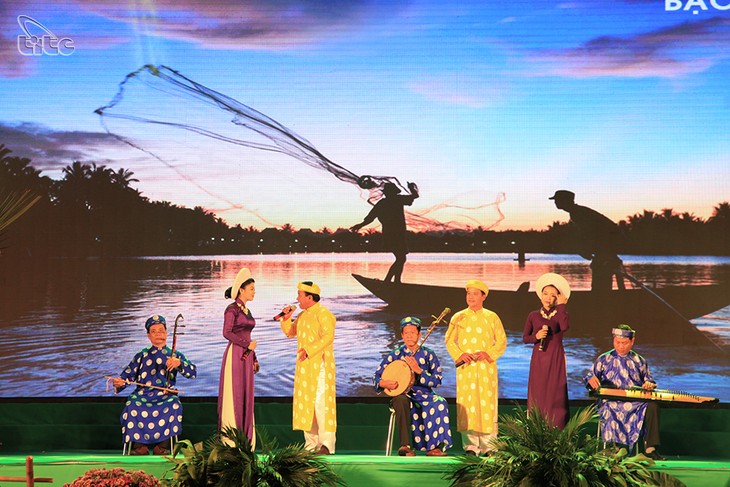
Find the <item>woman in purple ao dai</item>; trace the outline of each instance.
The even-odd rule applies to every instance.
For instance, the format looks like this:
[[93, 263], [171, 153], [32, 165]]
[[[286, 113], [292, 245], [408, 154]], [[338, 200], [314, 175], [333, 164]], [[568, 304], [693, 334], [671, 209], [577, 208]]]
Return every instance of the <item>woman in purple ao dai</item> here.
[[223, 336], [228, 340], [228, 345], [223, 355], [219, 387], [218, 404], [219, 430], [226, 427], [234, 427], [242, 431], [251, 442], [252, 448], [255, 448], [254, 395], [254, 374], [260, 369], [255, 351], [256, 341], [251, 339], [251, 333], [256, 323], [246, 304], [253, 299], [255, 294], [255, 283], [248, 268], [243, 268], [238, 272], [231, 287], [226, 292], [225, 297], [234, 299], [234, 302], [228, 305], [224, 314]]
[[546, 273], [537, 280], [536, 291], [542, 305], [540, 309], [532, 312], [528, 315], [523, 333], [523, 341], [527, 344], [534, 344], [531, 358], [528, 385], [528, 409], [535, 407], [543, 414], [552, 425], [562, 430], [565, 426], [569, 417], [568, 395], [565, 352], [563, 346], [563, 337], [570, 327], [566, 304], [570, 295], [570, 286], [564, 277], [554, 273]]

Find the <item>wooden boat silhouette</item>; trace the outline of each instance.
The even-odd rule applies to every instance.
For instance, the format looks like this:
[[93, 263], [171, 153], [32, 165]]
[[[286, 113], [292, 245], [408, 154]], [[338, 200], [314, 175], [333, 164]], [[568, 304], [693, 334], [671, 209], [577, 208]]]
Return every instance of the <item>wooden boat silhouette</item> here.
[[[714, 345], [711, 339], [686, 320], [706, 315], [730, 304], [730, 283], [708, 285], [670, 286], [653, 290], [656, 295], [642, 288], [601, 292], [585, 290], [573, 290], [567, 307], [571, 320], [570, 337], [604, 337], [609, 335], [612, 327], [625, 323], [633, 327], [642, 343], [697, 345]], [[395, 310], [415, 314], [430, 314], [447, 306], [454, 311], [466, 308], [464, 288], [405, 283], [394, 283], [352, 274], [354, 278], [374, 295], [382, 300]], [[522, 332], [528, 313], [539, 307], [539, 302], [534, 292], [529, 289], [529, 282], [523, 282], [516, 291], [500, 290], [490, 290], [484, 306], [499, 315], [506, 330]]]

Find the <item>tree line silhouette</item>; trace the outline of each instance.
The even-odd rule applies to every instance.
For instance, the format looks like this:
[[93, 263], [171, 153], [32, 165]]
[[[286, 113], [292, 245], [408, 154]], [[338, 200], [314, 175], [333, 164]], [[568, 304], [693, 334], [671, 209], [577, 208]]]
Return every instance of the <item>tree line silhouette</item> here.
[[[59, 257], [173, 255], [192, 255], [324, 252], [381, 252], [381, 233], [373, 229], [360, 235], [343, 228], [295, 229], [290, 223], [278, 228], [259, 229], [252, 227], [232, 226], [202, 207], [186, 208], [167, 201], [151, 201], [131, 185], [138, 181], [128, 169], [113, 170], [103, 165], [74, 162], [62, 170], [63, 178], [56, 180], [41, 175], [41, 171], [33, 167], [30, 159], [11, 155], [11, 150], [0, 143], [0, 202], [3, 196], [28, 191], [42, 198], [0, 236], [1, 255], [22, 258]], [[726, 201], [715, 206], [711, 217], [705, 220], [690, 213], [677, 213], [670, 208], [657, 212], [645, 210], [618, 222], [624, 236], [620, 252], [624, 254], [651, 255], [730, 255], [730, 204]], [[577, 253], [574, 228], [568, 223], [555, 221], [544, 230], [517, 231], [513, 230], [497, 231], [476, 228], [471, 231], [409, 233], [409, 246], [412, 252], [484, 252]]]

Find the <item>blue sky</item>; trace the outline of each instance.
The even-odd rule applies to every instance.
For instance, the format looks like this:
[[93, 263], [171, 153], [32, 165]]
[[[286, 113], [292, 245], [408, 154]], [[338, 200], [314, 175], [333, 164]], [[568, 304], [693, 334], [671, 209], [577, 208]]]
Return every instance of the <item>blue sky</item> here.
[[[141, 182], [136, 185], [147, 197], [212, 209], [231, 224], [262, 226], [289, 223], [298, 228], [347, 227], [359, 221], [369, 208], [357, 188], [289, 157], [191, 137], [185, 133], [158, 133], [154, 126], [124, 127], [125, 134], [166, 160], [166, 165], [107, 136], [93, 110], [109, 102], [124, 76], [146, 64], [163, 64], [204, 85], [259, 110], [309, 140], [330, 159], [358, 174], [387, 175], [418, 183], [422, 196], [412, 207], [417, 212], [449, 200], [468, 205], [489, 202], [504, 192], [502, 229], [541, 229], [568, 216], [546, 200], [557, 188], [576, 191], [576, 202], [595, 208], [615, 220], [643, 211], [669, 208], [707, 218], [715, 205], [728, 199], [730, 184], [730, 97], [727, 88], [730, 77], [730, 10], [720, 10], [707, 2], [707, 10], [667, 12], [661, 1], [491, 2], [207, 1], [110, 2], [89, 0], [66, 3], [23, 1], [2, 4], [0, 50], [0, 141], [54, 178], [74, 160], [130, 169]], [[74, 41], [71, 55], [20, 55], [18, 15], [28, 16], [59, 37]], [[217, 114], [184, 104], [168, 107], [150, 97], [147, 106], [181, 118], [182, 123], [204, 123]], [[487, 226], [498, 218], [493, 206], [471, 215]], [[168, 140], [175, 149], [159, 147]]]

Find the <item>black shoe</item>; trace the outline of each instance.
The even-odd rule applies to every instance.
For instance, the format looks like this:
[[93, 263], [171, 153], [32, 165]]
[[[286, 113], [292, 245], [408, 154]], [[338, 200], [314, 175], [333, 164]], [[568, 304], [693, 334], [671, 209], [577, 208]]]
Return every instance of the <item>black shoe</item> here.
[[416, 456], [415, 452], [412, 450], [410, 446], [406, 445], [402, 446], [398, 449], [398, 455], [401, 456]]
[[653, 451], [649, 453], [645, 453], [645, 456], [653, 460], [658, 461], [663, 461], [667, 459], [660, 454], [659, 454], [657, 450], [653, 450]]
[[466, 450], [464, 454], [466, 456], [477, 456], [477, 453], [475, 451], [471, 450]]

